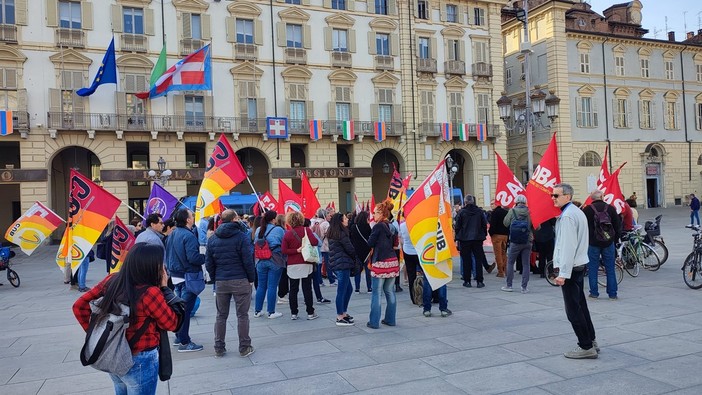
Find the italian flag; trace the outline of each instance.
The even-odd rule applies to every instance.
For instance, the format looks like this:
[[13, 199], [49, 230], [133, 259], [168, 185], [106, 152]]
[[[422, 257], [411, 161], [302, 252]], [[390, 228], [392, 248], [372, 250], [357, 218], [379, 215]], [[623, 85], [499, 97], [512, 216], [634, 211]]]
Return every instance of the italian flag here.
[[348, 141], [353, 140], [355, 136], [354, 129], [354, 121], [350, 120], [346, 120], [348, 121], [342, 121], [342, 130], [343, 138]]
[[460, 141], [468, 141], [469, 137], [469, 124], [464, 123], [460, 123], [458, 126], [458, 134]]

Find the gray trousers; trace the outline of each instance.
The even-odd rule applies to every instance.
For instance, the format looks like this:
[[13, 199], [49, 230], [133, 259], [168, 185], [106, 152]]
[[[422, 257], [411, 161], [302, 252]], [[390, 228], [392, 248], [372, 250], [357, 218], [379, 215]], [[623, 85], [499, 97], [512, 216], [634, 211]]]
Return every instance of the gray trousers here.
[[530, 259], [532, 243], [520, 244], [509, 243], [508, 254], [508, 258], [506, 278], [506, 283], [508, 287], [512, 287], [514, 275], [514, 265], [519, 255], [521, 255], [522, 265], [522, 276], [521, 287], [526, 289], [528, 284], [530, 271]]
[[237, 317], [237, 326], [239, 341], [239, 353], [252, 344], [249, 334], [249, 318], [248, 311], [250, 307], [252, 291], [251, 286], [247, 279], [237, 279], [235, 280], [216, 281], [216, 303], [217, 315], [214, 328], [215, 340], [214, 347], [216, 351], [221, 351], [225, 350], [225, 342], [227, 322], [230, 310], [230, 305], [232, 298], [234, 299]]

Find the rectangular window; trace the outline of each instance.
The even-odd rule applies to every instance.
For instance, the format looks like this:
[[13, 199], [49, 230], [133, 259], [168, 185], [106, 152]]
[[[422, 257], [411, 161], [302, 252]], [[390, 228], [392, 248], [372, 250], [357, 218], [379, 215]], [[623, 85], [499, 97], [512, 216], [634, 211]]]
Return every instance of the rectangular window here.
[[331, 3], [333, 9], [342, 10], [346, 10], [346, 0], [332, 0]]
[[240, 19], [236, 18], [236, 37], [237, 43], [244, 44], [254, 44], [253, 30], [254, 32], [253, 20], [244, 19]]
[[696, 129], [698, 130], [702, 130], [702, 103], [696, 103], [695, 105], [696, 125]]
[[454, 124], [463, 123], [463, 92], [449, 92], [449, 120]]
[[476, 117], [478, 123], [487, 124], [489, 118], [490, 100], [490, 95], [486, 93], [480, 93], [476, 95], [477, 104], [476, 109], [477, 112]]
[[288, 48], [302, 48], [302, 26], [297, 24], [286, 24], [286, 39]]
[[486, 42], [478, 41], [474, 41], [474, 50], [473, 59], [474, 63], [482, 62], [488, 63], [488, 45]]
[[61, 28], [80, 29], [81, 27], [81, 6], [80, 2], [70, 1], [59, 1], [59, 25]]
[[640, 59], [641, 73], [641, 77], [645, 78], [649, 78], [650, 74], [649, 73], [649, 59], [647, 58], [642, 58]]
[[591, 97], [581, 97], [576, 102], [577, 126], [585, 128], [592, 128], [597, 127], [598, 123], [597, 118], [597, 113], [594, 107], [594, 103]]
[[614, 127], [617, 128], [629, 128], [628, 111], [628, 99], [614, 99]]
[[448, 41], [448, 60], [460, 61], [460, 40], [450, 39]]
[[507, 85], [511, 85], [512, 83], [512, 68], [510, 67], [505, 70], [505, 84]]
[[670, 80], [674, 79], [674, 69], [673, 62], [671, 61], [666, 61], [664, 62], [665, 70], [665, 75], [666, 79]]
[[129, 93], [126, 96], [126, 108], [127, 114], [130, 118], [128, 121], [131, 124], [136, 124], [143, 127], [144, 122], [144, 118], [137, 119], [131, 118], [133, 116], [140, 115], [144, 115], [145, 111], [144, 100], [137, 98], [135, 94]]
[[246, 99], [247, 109], [247, 118], [256, 120], [258, 116], [258, 110], [257, 99], [255, 98], [248, 98]]
[[615, 59], [615, 72], [617, 76], [624, 76], [625, 73], [624, 58], [623, 56], [616, 56]]
[[376, 33], [376, 50], [377, 55], [382, 55], [389, 56], [390, 54], [389, 42], [390, 42], [389, 38], [389, 34], [383, 33]]
[[420, 37], [418, 41], [418, 46], [419, 58], [424, 59], [429, 59], [430, 57], [430, 39], [426, 37]]
[[191, 38], [194, 39], [200, 39], [202, 38], [201, 29], [201, 15], [197, 14], [191, 14]]
[[204, 97], [202, 96], [185, 95], [184, 99], [185, 103], [185, 122], [186, 126], [203, 126], [205, 113], [204, 112]]
[[0, 0], [0, 24], [6, 24], [11, 25], [15, 24], [15, 9], [14, 0]]
[[702, 64], [697, 64], [696, 67], [696, 72], [697, 80], [698, 82], [702, 82]]
[[485, 21], [485, 9], [481, 8], [474, 8], [474, 11], [473, 16], [474, 24], [478, 26], [483, 26], [486, 24]]
[[290, 4], [296, 5], [300, 5], [301, 4], [301, 0], [285, 0], [285, 3]]
[[446, 6], [446, 18], [447, 22], [457, 23], [458, 21], [458, 7], [455, 5], [450, 4]]
[[678, 130], [679, 127], [677, 119], [677, 102], [665, 102], [665, 129], [670, 130]]
[[307, 119], [306, 112], [306, 102], [298, 100], [291, 100], [290, 103], [289, 116], [291, 121], [304, 121]]
[[339, 29], [333, 29], [332, 34], [332, 50], [339, 52], [348, 52], [347, 39], [347, 34], [348, 34], [347, 30]]
[[18, 110], [17, 97], [17, 91], [6, 90], [2, 90], [0, 93], [0, 106], [6, 109], [13, 110]]
[[388, 0], [375, 0], [375, 13], [378, 14], [383, 15], [387, 15], [388, 13], [388, 8], [387, 3], [388, 5]]
[[336, 102], [336, 119], [337, 121], [341, 121], [350, 120], [350, 110], [351, 106], [350, 103]]
[[418, 0], [417, 3], [417, 17], [421, 19], [427, 20], [429, 19], [430, 11], [429, 5], [427, 0]]
[[424, 123], [433, 123], [434, 119], [434, 92], [429, 90], [421, 90], [420, 93], [420, 103], [421, 121]]
[[651, 129], [655, 128], [653, 120], [653, 106], [651, 100], [641, 100], [639, 105], [640, 107], [639, 111], [640, 113], [640, 128], [645, 129]]
[[391, 122], [393, 121], [392, 116], [393, 111], [392, 107], [392, 104], [382, 104], [378, 105], [378, 120], [382, 122]]
[[586, 74], [590, 73], [590, 62], [589, 53], [580, 52], [580, 72], [582, 73], [586, 73]]
[[123, 7], [123, 29], [124, 33], [137, 34], [144, 34], [144, 28], [143, 9], [139, 8], [127, 7]]

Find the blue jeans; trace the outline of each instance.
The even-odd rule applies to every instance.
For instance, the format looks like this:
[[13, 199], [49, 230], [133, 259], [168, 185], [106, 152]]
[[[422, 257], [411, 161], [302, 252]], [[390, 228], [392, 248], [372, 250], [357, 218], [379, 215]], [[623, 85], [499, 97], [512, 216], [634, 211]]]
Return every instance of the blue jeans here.
[[275, 312], [276, 302], [276, 294], [283, 268], [276, 265], [271, 260], [260, 260], [256, 266], [256, 268], [258, 275], [258, 287], [256, 288], [255, 301], [255, 311], [257, 312], [262, 311], [264, 299], [267, 299], [267, 311], [270, 315]]
[[313, 273], [312, 284], [316, 299], [319, 300], [323, 299], [323, 295], [322, 295], [320, 286], [323, 284], [323, 280], [321, 272], [322, 268], [321, 269], [321, 264], [316, 264], [318, 265], [314, 265], [314, 269]]
[[594, 296], [599, 296], [597, 277], [600, 263], [600, 256], [602, 257], [602, 261], [606, 271], [607, 277], [607, 283], [606, 290], [609, 297], [616, 297], [618, 288], [616, 277], [614, 270], [615, 260], [615, 251], [614, 242], [608, 247], [603, 248], [594, 246], [588, 246], [588, 256], [589, 260], [588, 265], [588, 271], [590, 294]]
[[699, 210], [691, 210], [690, 218], [691, 222], [691, 225], [694, 225], [694, 223], [693, 219], [696, 219], [697, 224], [699, 227], [700, 223]]
[[329, 269], [329, 252], [321, 252], [322, 262], [325, 265], [327, 277], [329, 281], [330, 285], [336, 282], [336, 277], [333, 271]]
[[78, 270], [77, 277], [78, 287], [81, 288], [86, 288], [86, 280], [87, 272], [89, 268], [89, 259], [86, 257], [81, 264], [81, 265]]
[[336, 305], [337, 315], [341, 315], [347, 312], [349, 303], [353, 290], [350, 278], [350, 268], [345, 270], [339, 270], [335, 271], [336, 276], [338, 280], [338, 285], [336, 297]]
[[[423, 305], [423, 311], [431, 311], [432, 289], [429, 283], [425, 278], [423, 285], [422, 295]], [[439, 308], [441, 312], [447, 310], [447, 288], [445, 284], [438, 289], [439, 301]]]
[[127, 395], [136, 394], [140, 395], [155, 394], [158, 381], [159, 359], [158, 349], [154, 349], [149, 351], [145, 351], [133, 356], [134, 366], [123, 376], [118, 376], [110, 373], [110, 377], [113, 381], [116, 395]]
[[191, 315], [196, 302], [197, 295], [185, 289], [185, 281], [175, 285], [175, 293], [185, 301], [185, 313], [182, 325], [180, 329], [176, 334], [176, 342], [180, 342], [182, 344], [188, 344], [192, 341], [189, 335], [189, 330]]
[[395, 278], [382, 278], [372, 277], [372, 287], [371, 306], [369, 318], [369, 323], [371, 327], [378, 328], [380, 324], [381, 306], [381, 292], [384, 292], [387, 303], [384, 320], [388, 325], [393, 326], [395, 325], [396, 309], [397, 306], [395, 292]]
[[[364, 264], [362, 268], [362, 272], [365, 273], [366, 283], [367, 288], [370, 293], [372, 280], [371, 279], [370, 271], [365, 264]], [[355, 290], [358, 291], [360, 287], [362, 274], [358, 273], [354, 278], [355, 282]]]

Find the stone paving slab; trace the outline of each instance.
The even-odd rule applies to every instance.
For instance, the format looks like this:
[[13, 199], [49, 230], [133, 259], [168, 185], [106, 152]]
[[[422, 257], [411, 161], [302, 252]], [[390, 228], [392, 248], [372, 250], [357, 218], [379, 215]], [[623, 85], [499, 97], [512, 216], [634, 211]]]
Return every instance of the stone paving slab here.
[[572, 395], [591, 395], [612, 394], [641, 395], [666, 394], [676, 389], [675, 387], [625, 370], [617, 370], [595, 374], [543, 385], [542, 388], [553, 394]]

